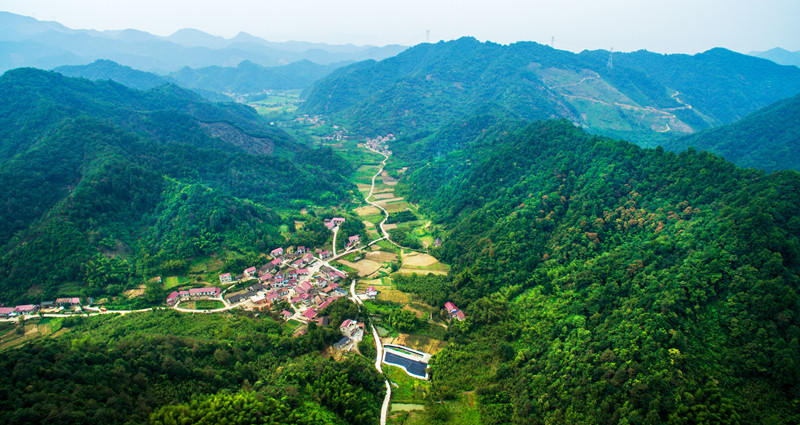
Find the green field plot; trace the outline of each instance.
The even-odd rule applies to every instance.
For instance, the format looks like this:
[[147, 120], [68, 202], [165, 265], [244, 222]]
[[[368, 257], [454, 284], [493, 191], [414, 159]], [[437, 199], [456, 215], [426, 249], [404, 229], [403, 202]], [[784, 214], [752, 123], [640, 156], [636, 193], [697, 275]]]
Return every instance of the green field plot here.
[[218, 300], [197, 300], [195, 303], [195, 309], [202, 310], [211, 310], [215, 309], [224, 308], [225, 304]]
[[183, 276], [170, 276], [163, 279], [164, 289], [169, 289], [189, 283], [193, 280], [189, 277]]

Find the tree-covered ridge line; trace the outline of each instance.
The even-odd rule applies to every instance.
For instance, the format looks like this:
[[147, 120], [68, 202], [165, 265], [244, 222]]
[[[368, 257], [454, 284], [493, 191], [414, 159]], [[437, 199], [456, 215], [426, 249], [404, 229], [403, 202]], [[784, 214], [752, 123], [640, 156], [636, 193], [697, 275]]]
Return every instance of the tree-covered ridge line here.
[[[309, 424], [321, 421], [338, 424], [371, 424], [376, 422], [383, 393], [382, 382], [369, 361], [356, 357], [338, 363], [312, 354], [341, 336], [337, 329], [311, 328], [306, 336], [284, 337], [279, 324], [268, 318], [255, 318], [244, 315], [208, 315], [192, 316], [164, 310], [116, 317], [66, 318], [61, 325], [70, 331], [56, 338], [38, 340], [4, 353], [0, 361], [8, 372], [0, 378], [0, 393], [7, 402], [0, 406], [4, 418], [22, 423], [184, 423], [190, 416], [196, 421], [205, 416], [224, 413], [228, 423], [250, 423], [249, 418], [283, 424]], [[234, 412], [226, 410], [229, 402], [237, 407]], [[243, 409], [242, 403], [253, 407]]]
[[[0, 181], [5, 189], [0, 217], [0, 289], [4, 302], [23, 300], [37, 301], [60, 294], [57, 290], [61, 285], [77, 286], [84, 297], [117, 292], [128, 286], [137, 286], [147, 278], [183, 269], [193, 257], [234, 251], [246, 256], [286, 242], [287, 235], [280, 228], [289, 228], [289, 237], [319, 241], [320, 226], [311, 225], [298, 235], [293, 221], [282, 218], [280, 212], [308, 205], [333, 206], [349, 200], [355, 191], [345, 178], [352, 166], [329, 148], [309, 148], [295, 143], [291, 137], [247, 113], [225, 122], [241, 122], [263, 133], [279, 132], [286, 141], [274, 144], [273, 154], [254, 153], [206, 133], [197, 116], [209, 118], [238, 114], [239, 106], [215, 106], [185, 91], [188, 101], [166, 92], [137, 92], [112, 83], [94, 83], [36, 70], [17, 70], [0, 77], [0, 93], [9, 111], [1, 120], [8, 121], [0, 151]], [[159, 99], [166, 109], [156, 110], [151, 99]], [[152, 108], [143, 112], [136, 107]]]
[[665, 148], [680, 150], [690, 147], [715, 153], [722, 156], [741, 167], [750, 167], [763, 169], [769, 171], [788, 169], [800, 170], [800, 108], [800, 94], [790, 98], [782, 100], [757, 111], [738, 121], [728, 125], [707, 130], [693, 136], [665, 143]]
[[730, 123], [760, 108], [800, 92], [800, 70], [722, 49], [714, 49], [695, 55], [662, 55], [645, 51], [613, 54], [613, 67], [608, 67], [610, 52], [602, 50], [576, 54], [529, 42], [520, 42], [505, 46], [465, 37], [457, 40], [415, 46], [394, 57], [378, 62], [362, 62], [338, 69], [312, 86], [300, 111], [312, 114], [327, 114], [348, 125], [351, 131], [369, 134], [385, 132], [406, 135], [412, 132], [432, 132], [451, 121], [471, 115], [475, 109], [493, 105], [518, 118], [530, 121], [562, 117], [579, 123], [591, 132], [633, 140], [646, 146], [716, 125]]
[[[416, 168], [403, 182], [404, 194], [444, 228], [443, 245], [432, 252], [453, 267], [451, 281], [433, 282], [464, 310], [468, 319], [447, 329], [451, 344], [431, 362], [433, 387], [439, 399], [449, 399], [464, 391], [477, 390], [482, 423], [702, 423], [703, 419], [728, 423], [792, 423], [798, 419], [793, 405], [800, 396], [800, 328], [798, 288], [800, 276], [800, 176], [795, 172], [772, 173], [741, 169], [713, 155], [692, 150], [678, 154], [588, 135], [566, 122], [545, 122], [524, 126], [500, 123], [459, 148]], [[411, 291], [430, 298], [427, 288], [412, 281], [402, 284]]]

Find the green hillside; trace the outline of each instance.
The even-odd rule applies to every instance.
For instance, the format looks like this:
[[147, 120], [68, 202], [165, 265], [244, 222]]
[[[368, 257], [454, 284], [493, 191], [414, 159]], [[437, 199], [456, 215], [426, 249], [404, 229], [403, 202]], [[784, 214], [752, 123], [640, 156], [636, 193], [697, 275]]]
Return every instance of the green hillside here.
[[708, 130], [687, 138], [677, 140], [664, 144], [667, 149], [680, 150], [689, 147], [713, 152], [742, 167], [760, 168], [768, 171], [788, 169], [800, 170], [800, 94], [791, 98], [777, 102], [746, 117], [732, 124]]
[[151, 276], [182, 270], [193, 257], [216, 254], [224, 260], [226, 252], [258, 253], [287, 240], [279, 228], [286, 224], [277, 212], [297, 202], [325, 206], [349, 200], [351, 188], [342, 176], [349, 173], [349, 165], [329, 149], [311, 150], [294, 142], [288, 134], [267, 125], [249, 108], [236, 105], [212, 104], [175, 86], [164, 86], [149, 92], [138, 92], [113, 83], [71, 79], [39, 70], [19, 70], [7, 73], [0, 79], [3, 143], [0, 147], [0, 181], [5, 189], [0, 217], [0, 290], [5, 301], [57, 296], [67, 288], [82, 295], [114, 294]]
[[731, 122], [771, 103], [800, 93], [800, 70], [718, 48], [695, 55], [662, 55], [648, 52], [614, 53], [612, 67], [608, 66], [610, 53], [606, 51], [587, 51], [575, 54], [530, 42], [519, 42], [507, 46], [465, 38], [452, 41], [418, 45], [384, 61], [359, 63], [338, 70], [315, 84], [308, 92], [301, 111], [310, 114], [326, 114], [367, 135], [382, 133], [406, 134], [419, 131], [435, 131], [439, 126], [470, 115], [475, 109], [491, 105], [507, 110], [509, 114], [528, 121], [552, 118], [565, 118], [594, 133], [629, 139], [645, 145], [653, 145], [717, 125]]
[[474, 390], [482, 423], [754, 423], [792, 423], [798, 420], [796, 404], [800, 395], [800, 321], [797, 316], [800, 263], [800, 176], [795, 171], [772, 174], [738, 168], [714, 155], [692, 151], [676, 154], [587, 135], [569, 123], [550, 121], [519, 128], [517, 124], [500, 122], [458, 148], [417, 168], [402, 182], [404, 194], [442, 227], [443, 244], [433, 254], [453, 267], [449, 282], [431, 282], [466, 312], [467, 320], [448, 327], [449, 345], [432, 360], [434, 400], [450, 400]]

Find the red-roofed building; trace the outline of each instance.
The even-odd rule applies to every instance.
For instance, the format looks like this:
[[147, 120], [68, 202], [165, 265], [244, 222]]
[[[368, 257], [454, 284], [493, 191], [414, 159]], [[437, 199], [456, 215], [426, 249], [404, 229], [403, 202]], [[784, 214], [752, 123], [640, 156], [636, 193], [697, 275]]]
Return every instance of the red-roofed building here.
[[465, 319], [465, 315], [461, 310], [457, 310], [455, 314], [454, 315], [458, 320], [462, 321]]
[[177, 302], [179, 297], [179, 293], [177, 291], [169, 294], [166, 300], [167, 304], [171, 306], [172, 305], [173, 305]]
[[280, 265], [282, 261], [282, 259], [280, 258], [276, 258], [269, 262], [270, 266], [276, 267]]
[[280, 298], [280, 295], [276, 292], [268, 292], [266, 295], [267, 299], [272, 302], [273, 302]]
[[445, 308], [448, 312], [449, 313], [454, 313], [459, 309], [451, 302], [449, 301], [445, 303]]
[[265, 274], [260, 277], [259, 276], [259, 281], [263, 283], [269, 280], [274, 276], [268, 272], [267, 274]]
[[324, 260], [325, 259], [330, 258], [332, 255], [331, 251], [325, 250], [320, 253], [320, 258]]
[[308, 253], [307, 254], [303, 256], [302, 261], [307, 264], [312, 262], [314, 258], [313, 255], [314, 254]]
[[297, 275], [302, 276], [303, 276], [307, 275], [309, 271], [308, 270], [307, 268], [302, 268], [297, 270]]
[[297, 253], [299, 254], [303, 254], [307, 252], [307, 248], [304, 246], [298, 246], [296, 250]]
[[72, 297], [74, 298], [70, 298], [70, 304], [75, 305], [80, 305], [80, 298], [78, 297]]
[[15, 311], [14, 307], [0, 307], [0, 317], [9, 317], [12, 313], [16, 312]]
[[332, 229], [336, 224], [330, 221], [324, 223], [325, 225], [328, 229]]
[[30, 305], [21, 305], [15, 306], [14, 311], [18, 313], [32, 313], [39, 307], [36, 305], [28, 304]]
[[375, 287], [371, 286], [367, 288], [367, 295], [372, 299], [373, 299], [377, 296], [378, 292]]
[[348, 238], [348, 242], [347, 246], [353, 246], [357, 245], [360, 241], [360, 235], [353, 235]]
[[339, 224], [345, 222], [345, 218], [339, 217], [335, 217], [331, 219], [331, 223], [332, 222], [338, 225]]
[[256, 267], [250, 267], [244, 270], [244, 274], [249, 277], [252, 277], [256, 272]]
[[287, 310], [282, 310], [281, 314], [285, 320], [290, 318], [293, 314], [293, 313]]
[[221, 290], [217, 287], [207, 287], [203, 288], [193, 288], [189, 290], [189, 297], [199, 297], [206, 296], [219, 297]]
[[306, 319], [311, 320], [317, 315], [317, 311], [313, 308], [310, 308], [307, 310], [302, 314]]
[[284, 249], [281, 247], [274, 249], [270, 252], [271, 256], [276, 257], [280, 256], [284, 254]]
[[221, 284], [224, 284], [232, 282], [232, 277], [230, 273], [227, 273], [219, 275], [219, 277]]
[[346, 319], [345, 322], [344, 320], [340, 326], [340, 328], [345, 328], [349, 326], [351, 324], [352, 320], [350, 319]]
[[333, 302], [333, 299], [329, 299], [319, 305], [319, 310], [323, 310], [325, 308], [331, 303]]

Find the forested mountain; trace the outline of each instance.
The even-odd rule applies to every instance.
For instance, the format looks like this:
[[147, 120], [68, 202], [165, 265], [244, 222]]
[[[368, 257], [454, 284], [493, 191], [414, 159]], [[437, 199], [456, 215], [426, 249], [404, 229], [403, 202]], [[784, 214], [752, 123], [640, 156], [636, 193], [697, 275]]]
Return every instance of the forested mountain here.
[[349, 165], [328, 149], [310, 150], [282, 131], [268, 125], [251, 109], [243, 105], [210, 103], [191, 92], [169, 85], [143, 93], [112, 82], [92, 82], [30, 68], [6, 72], [0, 79], [0, 180], [5, 191], [0, 212], [0, 277], [3, 300], [50, 298], [67, 285], [85, 295], [113, 293], [148, 276], [182, 269], [192, 257], [234, 250], [241, 253], [260, 252], [285, 240], [278, 228], [284, 223], [275, 208], [289, 208], [294, 202], [333, 205], [348, 199], [351, 188], [341, 175], [349, 173]]
[[792, 65], [800, 67], [800, 51], [789, 51], [778, 47], [776, 48], [761, 52], [749, 52], [750, 55], [770, 60], [776, 63], [784, 65]]
[[765, 174], [761, 171], [740, 169], [712, 154], [692, 150], [677, 154], [660, 149], [646, 150], [631, 144], [588, 135], [564, 120], [524, 125], [487, 114], [460, 122], [439, 134], [476, 134], [453, 150], [419, 162], [402, 150], [397, 154], [410, 159], [414, 171], [401, 181], [403, 193], [422, 207], [442, 229], [443, 245], [433, 253], [453, 267], [450, 280], [426, 278], [406, 288], [432, 299], [450, 299], [465, 310], [467, 319], [448, 328], [451, 343], [431, 361], [434, 399], [447, 399], [475, 389], [482, 423], [559, 423], [582, 424], [623, 423], [794, 423], [800, 420], [795, 404], [800, 396], [800, 299], [797, 294], [800, 283], [800, 175], [794, 171]]
[[697, 55], [663, 55], [643, 51], [611, 54], [606, 51], [586, 51], [576, 54], [529, 42], [502, 45], [463, 38], [454, 41], [417, 45], [396, 56], [379, 62], [367, 61], [339, 69], [313, 86], [302, 109], [305, 113], [328, 114], [350, 124], [350, 129], [366, 133], [383, 132], [404, 133], [421, 130], [431, 131], [444, 124], [469, 114], [478, 107], [492, 103], [527, 121], [562, 117], [579, 124], [592, 132], [623, 137], [642, 143], [655, 143], [716, 125], [731, 122], [775, 101], [800, 93], [800, 68], [777, 65], [769, 61], [717, 48]]
[[325, 76], [337, 68], [345, 64], [320, 65], [305, 60], [278, 67], [266, 67], [247, 61], [240, 62], [238, 66], [225, 68], [216, 66], [198, 69], [184, 68], [169, 75], [170, 79], [180, 86], [191, 89], [199, 89], [207, 91], [241, 93], [257, 93], [268, 90], [304, 89], [309, 87], [317, 80]]
[[800, 170], [800, 94], [791, 98], [779, 101], [748, 116], [732, 124], [704, 131], [696, 135], [665, 143], [665, 148], [680, 150], [691, 147], [701, 150], [706, 150], [720, 155], [742, 167], [752, 167], [764, 169], [768, 171], [787, 169]]
[[246, 60], [265, 66], [278, 66], [302, 60], [308, 60], [321, 64], [370, 59], [384, 59], [405, 50], [405, 46], [391, 45], [382, 47], [345, 45], [341, 46], [298, 42], [274, 43], [243, 33], [229, 39], [209, 35], [196, 30], [182, 30], [168, 37], [161, 37], [132, 29], [117, 31], [74, 30], [54, 22], [39, 21], [33, 18], [0, 11], [0, 72], [20, 67], [33, 67], [49, 69], [65, 65], [77, 65], [89, 63], [99, 59], [106, 59], [141, 70], [163, 74], [179, 70], [184, 67], [199, 68], [211, 66], [233, 67]]
[[123, 85], [127, 87], [139, 90], [149, 90], [158, 86], [168, 84], [167, 80], [155, 74], [134, 69], [130, 67], [120, 65], [112, 61], [100, 59], [88, 65], [76, 65], [56, 67], [52, 70], [68, 77], [79, 78], [85, 78], [91, 80], [110, 80]]

